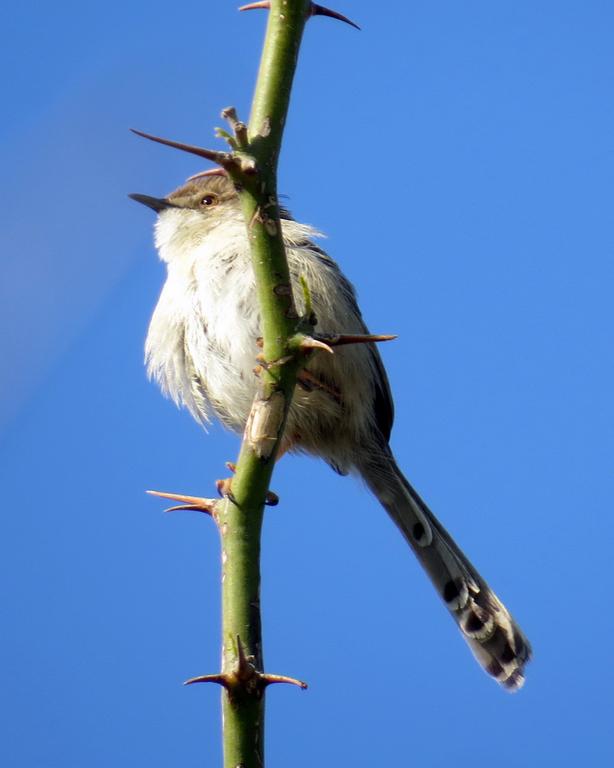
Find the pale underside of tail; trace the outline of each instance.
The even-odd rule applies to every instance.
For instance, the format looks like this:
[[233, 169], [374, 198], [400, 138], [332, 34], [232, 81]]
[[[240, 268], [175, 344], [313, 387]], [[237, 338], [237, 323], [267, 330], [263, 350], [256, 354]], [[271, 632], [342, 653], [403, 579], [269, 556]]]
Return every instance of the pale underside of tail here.
[[479, 664], [507, 690], [516, 691], [524, 684], [524, 669], [531, 656], [530, 644], [509, 612], [402, 474], [391, 455], [387, 452], [376, 461], [372, 458], [359, 468], [365, 480], [406, 538], [459, 628]]

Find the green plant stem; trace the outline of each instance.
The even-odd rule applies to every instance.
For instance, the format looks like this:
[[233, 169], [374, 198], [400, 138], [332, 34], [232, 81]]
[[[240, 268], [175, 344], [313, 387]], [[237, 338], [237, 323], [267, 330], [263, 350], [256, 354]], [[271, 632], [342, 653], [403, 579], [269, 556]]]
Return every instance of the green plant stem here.
[[[232, 496], [219, 504], [218, 522], [222, 544], [222, 602], [223, 616], [222, 639], [222, 672], [228, 682], [223, 690], [224, 768], [261, 768], [264, 763], [264, 680], [260, 606], [260, 539], [265, 499], [296, 380], [298, 353], [292, 342], [299, 323], [292, 294], [279, 217], [276, 186], [276, 169], [301, 38], [309, 7], [309, 0], [271, 0], [266, 36], [248, 129], [248, 143], [240, 149], [255, 159], [258, 172], [252, 177], [244, 176], [240, 192], [252, 255], [260, 310], [263, 341], [263, 360], [259, 392], [252, 411], [263, 428], [247, 428], [232, 484]], [[242, 668], [239, 641], [247, 659]]]

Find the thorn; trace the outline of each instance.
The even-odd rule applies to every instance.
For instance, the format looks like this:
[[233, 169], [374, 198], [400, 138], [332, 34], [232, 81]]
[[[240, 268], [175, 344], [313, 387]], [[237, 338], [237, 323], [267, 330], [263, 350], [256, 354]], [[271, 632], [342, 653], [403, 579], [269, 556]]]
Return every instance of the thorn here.
[[177, 511], [196, 511], [203, 512], [207, 514], [211, 514], [208, 510], [204, 509], [202, 505], [192, 504], [188, 504], [184, 505], [178, 505], [166, 508], [164, 511], [166, 513]]
[[287, 676], [262, 673], [261, 672], [260, 677], [262, 684], [266, 686], [272, 684], [282, 683], [295, 685], [304, 690], [308, 688], [308, 684], [306, 682], [293, 678]]
[[228, 460], [225, 464], [226, 468], [234, 474], [235, 472], [236, 474], [236, 463], [229, 461]]
[[329, 344], [317, 338], [305, 336], [299, 344], [300, 349], [304, 351], [308, 351], [314, 349], [323, 349], [331, 354], [335, 354], [333, 350]]
[[347, 17], [337, 12], [320, 5], [311, 3], [311, 16], [321, 15], [341, 21], [351, 26], [360, 31], [361, 28]]
[[265, 506], [277, 506], [280, 500], [279, 496], [275, 493], [271, 491], [267, 491], [265, 499]]
[[220, 167], [206, 170], [195, 174], [189, 177], [186, 181], [191, 181], [196, 180], [202, 177], [216, 176], [220, 176], [227, 177], [228, 175], [224, 168]]
[[235, 164], [230, 153], [211, 150], [159, 137], [131, 128], [132, 132], [139, 136], [158, 143], [190, 153], [227, 167]]
[[185, 504], [168, 508], [164, 511], [167, 512], [182, 510], [200, 511], [213, 516], [216, 502], [214, 499], [210, 499], [180, 494], [163, 492], [151, 490], [145, 491], [150, 495], [171, 500], [185, 502]]
[[227, 688], [229, 687], [229, 682], [224, 674], [214, 674], [210, 675], [205, 675], [192, 678], [187, 680], [182, 684], [186, 686], [191, 685], [197, 683], [216, 683], [223, 686]]
[[[348, 24], [358, 30], [360, 30], [359, 26], [344, 15], [320, 5], [313, 3], [311, 3], [309, 11], [309, 16], [315, 16], [319, 15], [324, 16], [338, 20]], [[262, 0], [259, 2], [253, 2], [240, 7], [238, 10], [243, 11], [255, 9], [265, 9], [270, 10], [270, 4], [269, 0]]]
[[260, 2], [255, 2], [244, 5], [238, 8], [239, 12], [244, 11], [256, 9], [265, 9], [270, 10], [270, 2], [267, 0], [263, 0]]
[[331, 335], [323, 335], [316, 337], [331, 347], [361, 343], [373, 343], [389, 341], [396, 339], [398, 335], [368, 334], [335, 334]]

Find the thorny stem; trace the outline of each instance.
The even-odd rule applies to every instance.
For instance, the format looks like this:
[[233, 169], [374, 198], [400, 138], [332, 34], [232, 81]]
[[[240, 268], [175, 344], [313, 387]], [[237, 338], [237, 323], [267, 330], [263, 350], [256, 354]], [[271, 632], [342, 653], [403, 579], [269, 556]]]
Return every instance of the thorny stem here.
[[[264, 694], [266, 679], [260, 674], [264, 668], [262, 646], [260, 603], [260, 540], [264, 505], [283, 428], [296, 381], [298, 355], [290, 346], [289, 340], [296, 334], [298, 320], [293, 298], [280, 224], [276, 185], [277, 164], [301, 38], [309, 9], [309, 0], [272, 0], [261, 61], [247, 133], [241, 124], [235, 133], [240, 149], [255, 160], [258, 174], [244, 177], [240, 193], [253, 260], [263, 339], [263, 363], [260, 378], [260, 390], [254, 403], [232, 482], [232, 496], [219, 505], [219, 526], [222, 544], [222, 674], [232, 683], [222, 688], [224, 759], [224, 768], [261, 768], [264, 764]], [[254, 676], [239, 674], [246, 663], [257, 672]]]
[[307, 312], [303, 319], [297, 316], [282, 234], [276, 186], [277, 165], [301, 39], [307, 18], [322, 14], [357, 26], [342, 15], [306, 0], [265, 0], [245, 6], [270, 10], [249, 124], [241, 122], [232, 106], [222, 112], [234, 135], [218, 128], [218, 135], [228, 141], [231, 152], [209, 150], [137, 131], [138, 135], [216, 162], [224, 169], [197, 174], [226, 173], [232, 178], [242, 203], [253, 264], [262, 336], [253, 342], [263, 349], [258, 358], [259, 385], [245, 429], [244, 437], [237, 463], [228, 467], [237, 473], [230, 481], [217, 481], [224, 500], [215, 500], [172, 493], [149, 491], [155, 495], [181, 502], [167, 511], [191, 510], [209, 513], [218, 525], [222, 546], [222, 672], [189, 679], [188, 683], [213, 682], [222, 685], [224, 768], [261, 768], [264, 764], [264, 691], [272, 683], [291, 683], [305, 689], [306, 683], [283, 675], [264, 674], [260, 604], [260, 542], [264, 504], [275, 505], [278, 497], [268, 490], [294, 390], [298, 380], [303, 388], [318, 386], [305, 371], [299, 371], [305, 356], [316, 349], [333, 353], [332, 346], [388, 340], [393, 337], [331, 335], [324, 337], [311, 336], [314, 324], [308, 286], [302, 284]]

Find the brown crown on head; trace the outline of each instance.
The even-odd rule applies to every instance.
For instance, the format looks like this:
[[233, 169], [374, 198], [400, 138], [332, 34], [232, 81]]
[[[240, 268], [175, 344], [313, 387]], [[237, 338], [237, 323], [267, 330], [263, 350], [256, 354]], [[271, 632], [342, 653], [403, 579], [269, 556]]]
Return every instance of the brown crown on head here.
[[182, 185], [171, 192], [166, 199], [179, 207], [198, 208], [203, 195], [211, 194], [216, 197], [217, 203], [222, 204], [237, 200], [237, 192], [231, 178], [225, 174], [204, 174], [200, 173], [191, 177]]

